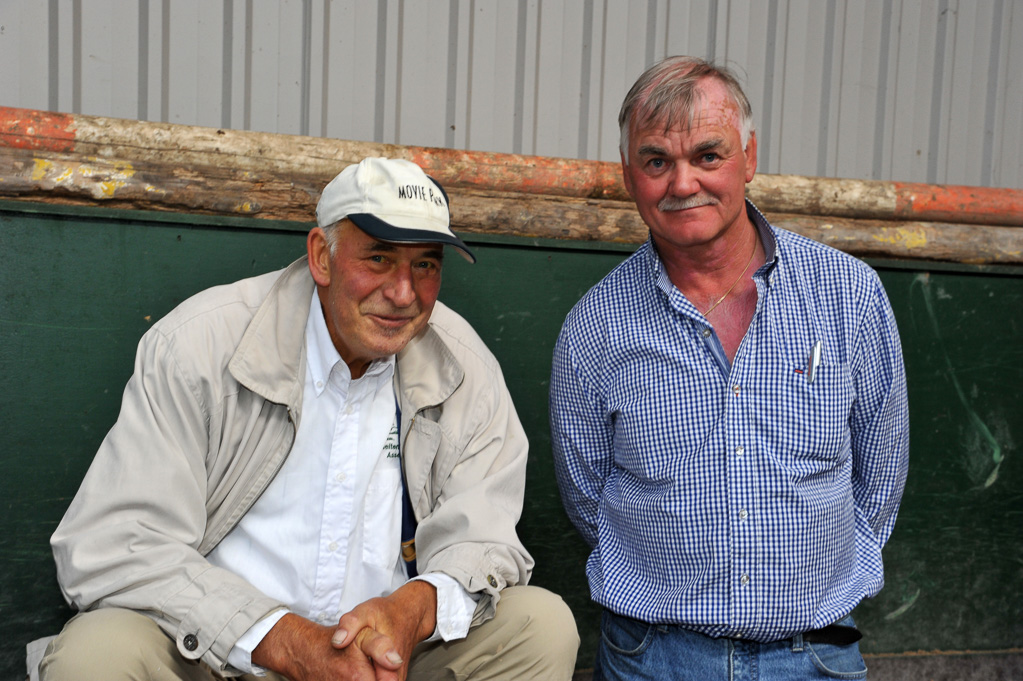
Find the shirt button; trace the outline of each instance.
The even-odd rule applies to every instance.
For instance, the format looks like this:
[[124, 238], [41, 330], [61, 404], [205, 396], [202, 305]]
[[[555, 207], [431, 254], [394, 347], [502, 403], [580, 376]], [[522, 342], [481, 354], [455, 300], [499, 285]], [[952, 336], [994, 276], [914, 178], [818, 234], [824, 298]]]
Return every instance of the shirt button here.
[[732, 388], [732, 389], [735, 395], [738, 396], [740, 392], [740, 386], [735, 384]]
[[738, 446], [735, 450], [735, 454], [738, 456], [742, 456], [743, 455], [745, 450], [743, 446]]
[[711, 329], [705, 329], [701, 332], [704, 338], [709, 338], [712, 334], [712, 333]]
[[346, 415], [351, 415], [353, 412], [353, 407], [350, 405], [346, 407], [345, 412]]
[[741, 521], [745, 521], [748, 517], [748, 513], [745, 509], [741, 509], [743, 510], [740, 510], [738, 516]]
[[340, 482], [344, 482], [346, 480], [346, 476], [345, 473], [341, 472], [342, 473], [338, 473], [335, 477], [336, 481]]
[[333, 552], [337, 550], [338, 546], [337, 542], [331, 542], [327, 547], [329, 551]]
[[185, 649], [189, 651], [195, 651], [198, 646], [198, 641], [197, 637], [193, 634], [187, 634], [183, 639], [182, 643]]
[[317, 389], [322, 389], [323, 387], [323, 382], [321, 381], [317, 381], [315, 385], [316, 385]]
[[496, 579], [493, 575], [488, 575], [487, 580], [490, 586], [497, 589], [498, 583]]
[[748, 584], [750, 580], [749, 576], [747, 574], [743, 573], [740, 578], [740, 583], [744, 586]]

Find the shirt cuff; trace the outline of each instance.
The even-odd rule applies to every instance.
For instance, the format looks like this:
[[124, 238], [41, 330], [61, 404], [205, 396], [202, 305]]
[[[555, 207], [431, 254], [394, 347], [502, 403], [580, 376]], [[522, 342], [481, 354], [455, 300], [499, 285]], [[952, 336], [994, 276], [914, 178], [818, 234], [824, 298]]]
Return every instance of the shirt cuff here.
[[236, 643], [230, 652], [227, 661], [230, 666], [244, 673], [265, 677], [267, 670], [252, 663], [251, 658], [252, 652], [269, 632], [289, 611], [281, 608], [255, 623]]
[[470, 594], [451, 576], [440, 573], [428, 573], [414, 578], [409, 581], [425, 581], [436, 587], [437, 595], [436, 627], [433, 633], [425, 642], [441, 640], [445, 642], [464, 638], [468, 633], [477, 604], [479, 594]]

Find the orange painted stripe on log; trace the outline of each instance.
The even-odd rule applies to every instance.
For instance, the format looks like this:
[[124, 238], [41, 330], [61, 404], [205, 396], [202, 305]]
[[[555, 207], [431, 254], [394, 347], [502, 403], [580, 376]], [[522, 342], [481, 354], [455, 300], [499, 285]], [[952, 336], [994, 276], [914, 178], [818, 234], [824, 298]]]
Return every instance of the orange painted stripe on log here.
[[34, 149], [61, 152], [73, 151], [75, 143], [76, 125], [74, 115], [8, 107], [0, 107], [0, 146], [24, 149]]
[[947, 185], [894, 182], [896, 197], [895, 219], [900, 219], [945, 222], [956, 222], [963, 221], [964, 214], [970, 217], [970, 222], [1016, 226], [1023, 226], [1023, 191], [1010, 189]]
[[628, 200], [621, 178], [619, 163], [489, 152], [453, 150], [440, 148], [408, 146], [406, 158], [418, 164], [430, 175], [446, 186], [459, 187], [470, 187], [501, 192], [516, 192], [617, 200]]

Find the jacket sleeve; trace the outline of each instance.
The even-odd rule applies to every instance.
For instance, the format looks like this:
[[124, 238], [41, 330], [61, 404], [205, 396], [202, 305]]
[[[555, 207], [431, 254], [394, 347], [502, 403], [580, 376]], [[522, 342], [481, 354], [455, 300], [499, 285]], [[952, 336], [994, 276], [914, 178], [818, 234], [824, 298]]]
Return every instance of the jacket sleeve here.
[[420, 573], [439, 572], [455, 578], [468, 593], [481, 595], [473, 621], [474, 625], [492, 617], [503, 587], [528, 583], [534, 563], [518, 536], [515, 528], [523, 509], [528, 443], [496, 359], [483, 348], [485, 355], [457, 354], [465, 373], [455, 392], [438, 406], [421, 409], [407, 420], [403, 403], [403, 420], [407, 425], [402, 455], [406, 460], [406, 474], [418, 522], [416, 534], [417, 566]]
[[209, 564], [197, 550], [207, 528], [207, 454], [210, 449], [209, 431], [211, 399], [197, 383], [188, 381], [158, 326], [148, 332], [139, 345], [134, 370], [124, 392], [120, 415], [101, 445], [78, 492], [51, 539], [60, 585], [67, 601], [82, 611], [103, 607], [122, 607], [150, 615], [175, 642], [180, 653], [188, 659], [202, 658], [215, 669], [223, 668], [233, 643], [257, 620], [282, 606], [236, 576]]

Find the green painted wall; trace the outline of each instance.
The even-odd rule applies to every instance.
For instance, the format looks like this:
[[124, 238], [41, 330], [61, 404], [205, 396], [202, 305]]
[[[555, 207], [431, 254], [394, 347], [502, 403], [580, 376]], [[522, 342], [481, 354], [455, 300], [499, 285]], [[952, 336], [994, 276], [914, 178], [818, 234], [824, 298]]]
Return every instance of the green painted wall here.
[[[206, 287], [281, 267], [302, 254], [308, 225], [173, 214], [59, 208], [51, 205], [0, 202], [0, 509], [0, 679], [23, 678], [25, 643], [58, 630], [69, 613], [57, 588], [47, 539], [65, 510], [101, 439], [116, 417], [122, 389], [130, 373], [137, 340], [150, 324], [191, 294]], [[864, 652], [1023, 648], [1023, 473], [1017, 461], [1023, 428], [1023, 271], [876, 262], [900, 323], [909, 377], [912, 430], [911, 470], [906, 495], [893, 538], [886, 549], [887, 586], [878, 598], [861, 606], [855, 614], [865, 632]], [[467, 239], [480, 258], [474, 267], [455, 257], [447, 259], [441, 298], [471, 321], [499, 358], [531, 441], [527, 502], [519, 531], [538, 562], [533, 581], [562, 594], [576, 613], [583, 639], [579, 667], [590, 667], [596, 643], [596, 609], [589, 603], [583, 571], [586, 550], [563, 514], [553, 478], [547, 423], [547, 383], [553, 342], [565, 313], [589, 286], [625, 257], [631, 249], [588, 244], [475, 237]]]

